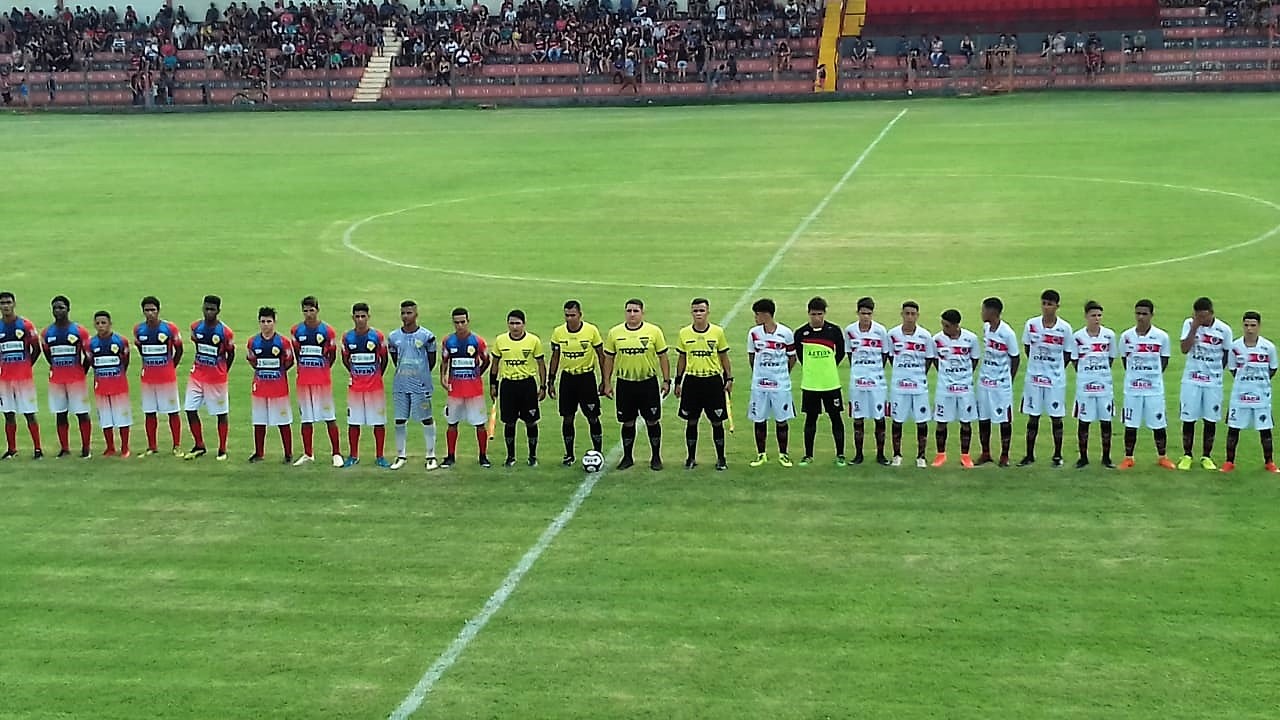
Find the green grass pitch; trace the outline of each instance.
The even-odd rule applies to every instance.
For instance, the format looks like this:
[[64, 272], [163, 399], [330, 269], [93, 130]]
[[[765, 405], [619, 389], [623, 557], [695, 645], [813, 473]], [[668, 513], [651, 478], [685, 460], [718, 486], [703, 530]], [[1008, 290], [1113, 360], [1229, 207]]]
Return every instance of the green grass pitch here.
[[[375, 327], [393, 330], [400, 299], [418, 300], [426, 327], [444, 335], [453, 305], [469, 306], [477, 332], [491, 338], [516, 306], [545, 340], [570, 296], [603, 328], [621, 321], [623, 300], [636, 294], [672, 338], [695, 295], [707, 295], [719, 320], [896, 113], [910, 109], [796, 240], [762, 286], [794, 328], [813, 293], [831, 300], [833, 323], [851, 322], [857, 296], [874, 295], [889, 326], [902, 299], [916, 299], [930, 331], [945, 308], [958, 307], [974, 329], [981, 298], [1000, 294], [1014, 328], [1035, 313], [1044, 287], [1063, 293], [1063, 316], [1078, 327], [1086, 298], [1103, 302], [1109, 327], [1127, 329], [1137, 297], [1154, 299], [1157, 323], [1175, 336], [1196, 295], [1209, 294], [1234, 328], [1245, 309], [1262, 311], [1264, 336], [1280, 316], [1275, 281], [1280, 203], [1269, 146], [1280, 101], [1271, 96], [1068, 95], [973, 100], [730, 107], [81, 117], [3, 116], [3, 286], [18, 293], [19, 312], [47, 325], [52, 295], [69, 294], [77, 320], [105, 307], [127, 333], [143, 295], [159, 295], [166, 318], [184, 326], [197, 318], [202, 295], [218, 292], [241, 347], [265, 303], [294, 323], [302, 295], [319, 295], [324, 319], [345, 329], [351, 302], [369, 301]], [[1280, 699], [1275, 683], [1280, 485], [1262, 471], [1256, 433], [1244, 433], [1236, 475], [1159, 472], [1149, 432], [1142, 432], [1134, 470], [835, 468], [824, 424], [814, 467], [753, 471], [742, 381], [728, 473], [711, 472], [705, 427], [702, 468], [686, 474], [674, 403], [666, 404], [666, 471], [607, 472], [576, 516], [414, 716], [428, 718], [1274, 718]], [[233, 369], [231, 460], [30, 460], [25, 427], [18, 433], [24, 456], [0, 465], [0, 718], [386, 718], [567, 502], [584, 473], [559, 467], [559, 424], [546, 404], [540, 468], [482, 471], [471, 462], [475, 439], [464, 432], [456, 471], [249, 465], [248, 370]], [[741, 381], [749, 309], [730, 324]], [[1168, 381], [1172, 409], [1182, 361], [1176, 350]], [[41, 413], [46, 448], [54, 442], [52, 417]], [[1013, 452], [1020, 456], [1023, 419], [1016, 419]]]

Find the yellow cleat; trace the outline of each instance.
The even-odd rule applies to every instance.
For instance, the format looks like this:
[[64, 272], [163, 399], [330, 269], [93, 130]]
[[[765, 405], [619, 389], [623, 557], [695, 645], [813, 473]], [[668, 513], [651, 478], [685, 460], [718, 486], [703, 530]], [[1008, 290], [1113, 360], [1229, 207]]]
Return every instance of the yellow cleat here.
[[778, 459], [781, 466], [785, 468], [791, 468], [795, 465], [791, 460], [788, 455], [784, 453], [785, 454], [780, 454]]
[[759, 453], [754, 460], [749, 463], [749, 466], [755, 468], [763, 466], [767, 461], [767, 455], [763, 453]]
[[1193, 461], [1192, 457], [1188, 455], [1184, 455], [1177, 463], [1177, 469], [1181, 471], [1188, 471], [1192, 468]]
[[1205, 456], [1200, 459], [1201, 466], [1204, 470], [1213, 471], [1217, 471], [1218, 467], [1210, 457]]

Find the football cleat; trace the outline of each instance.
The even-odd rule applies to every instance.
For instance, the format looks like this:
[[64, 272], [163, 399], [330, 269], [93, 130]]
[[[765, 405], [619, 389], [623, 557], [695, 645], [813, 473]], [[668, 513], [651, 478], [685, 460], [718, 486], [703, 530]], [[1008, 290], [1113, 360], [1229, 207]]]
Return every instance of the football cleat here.
[[767, 463], [768, 459], [766, 453], [759, 453], [754, 460], [750, 461], [749, 464], [750, 467], [757, 468], [762, 466]]
[[932, 467], [937, 468], [942, 467], [946, 464], [947, 460], [947, 453], [937, 453], [932, 463]]
[[394, 470], [398, 470], [404, 467], [407, 462], [407, 458], [403, 456], [398, 456], [395, 460], [390, 466], [389, 469]]
[[792, 468], [794, 464], [787, 454], [784, 453], [779, 455], [779, 462], [782, 467], [787, 468]]
[[296, 459], [293, 463], [293, 466], [298, 467], [314, 462], [314, 457], [309, 455], [304, 454]]
[[1205, 456], [1200, 459], [1201, 467], [1205, 470], [1210, 471], [1214, 471], [1218, 470], [1218, 467], [1210, 457]]
[[1192, 468], [1193, 460], [1190, 455], [1184, 455], [1178, 462], [1176, 468], [1181, 471], [1188, 471]]

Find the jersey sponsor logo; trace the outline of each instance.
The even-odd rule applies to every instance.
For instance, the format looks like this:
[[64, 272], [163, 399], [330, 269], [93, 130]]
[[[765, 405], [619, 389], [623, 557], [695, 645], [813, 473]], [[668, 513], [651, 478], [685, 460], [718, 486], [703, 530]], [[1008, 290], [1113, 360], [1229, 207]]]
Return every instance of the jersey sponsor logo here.
[[982, 378], [980, 381], [981, 385], [986, 388], [999, 388], [1000, 382], [994, 379]]
[[998, 352], [1006, 353], [1010, 349], [1008, 345], [997, 340], [992, 339], [988, 339], [986, 345], [988, 349]]
[[196, 343], [196, 351], [198, 355], [213, 356], [217, 356], [217, 349], [215, 346], [205, 343]]
[[856, 378], [854, 384], [855, 388], [862, 389], [877, 389], [878, 384], [875, 380], [863, 378]]
[[450, 359], [451, 367], [455, 369], [467, 369], [476, 367], [477, 363], [475, 358], [467, 357], [456, 357]]
[[1238, 402], [1245, 404], [1256, 404], [1260, 403], [1264, 400], [1259, 393], [1246, 392], [1237, 395]]
[[1162, 345], [1158, 343], [1137, 343], [1134, 347], [1134, 352], [1139, 353], [1159, 354], [1162, 350]]
[[1154, 384], [1150, 381], [1140, 379], [1130, 380], [1129, 387], [1134, 390], [1150, 390], [1154, 388]]
[[256, 369], [261, 370], [278, 369], [281, 365], [281, 361], [277, 358], [258, 358], [256, 362]]
[[906, 379], [902, 379], [897, 382], [897, 388], [905, 390], [914, 390], [919, 388], [919, 384], [914, 381]]
[[1214, 334], [1205, 333], [1200, 336], [1199, 341], [1204, 344], [1214, 346], [1219, 346], [1224, 344], [1224, 338]]
[[946, 386], [946, 392], [954, 394], [960, 394], [967, 393], [970, 389], [969, 385], [957, 384], [951, 384]]
[[1053, 387], [1053, 379], [1047, 376], [1038, 374], [1030, 376], [1030, 381], [1032, 385], [1039, 387]]
[[145, 344], [141, 346], [140, 352], [143, 356], [167, 356], [169, 351], [167, 346], [150, 344]]
[[645, 347], [639, 348], [618, 348], [618, 352], [624, 355], [644, 355], [647, 351], [647, 342], [644, 341]]
[[1194, 371], [1189, 374], [1189, 377], [1192, 381], [1206, 383], [1211, 382], [1212, 378], [1208, 373], [1198, 371]]
[[324, 349], [315, 345], [305, 345], [300, 347], [298, 353], [299, 357], [309, 357], [314, 358], [319, 357], [323, 357]]
[[93, 366], [98, 367], [108, 367], [119, 366], [122, 360], [117, 356], [98, 356], [94, 358]]
[[26, 347], [26, 342], [20, 341], [7, 341], [0, 344], [0, 352], [4, 352], [8, 353], [25, 351]]
[[58, 345], [50, 347], [50, 354], [55, 357], [70, 356], [77, 355], [78, 351], [76, 347], [68, 345]]
[[1101, 393], [1106, 392], [1109, 388], [1108, 386], [1102, 383], [1094, 382], [1087, 382], [1082, 387], [1083, 392], [1088, 393]]

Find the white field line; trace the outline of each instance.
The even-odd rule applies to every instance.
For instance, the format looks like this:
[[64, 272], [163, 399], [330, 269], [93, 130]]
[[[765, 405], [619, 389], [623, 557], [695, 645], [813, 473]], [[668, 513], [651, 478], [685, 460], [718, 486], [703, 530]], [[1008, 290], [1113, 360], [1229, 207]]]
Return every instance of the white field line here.
[[[466, 622], [463, 628], [441, 655], [431, 664], [416, 685], [390, 715], [391, 720], [404, 720], [422, 707], [428, 695], [443, 676], [454, 664], [491, 619], [499, 612], [535, 563], [573, 518], [607, 471], [603, 470], [587, 477], [577, 488], [565, 506], [510, 571], [499, 586], [489, 597], [480, 611]], [[878, 134], [810, 213], [805, 216], [720, 322], [729, 325], [743, 309], [807, 228], [822, 212], [889, 132], [908, 111], [904, 108]], [[612, 463], [622, 449], [620, 444], [610, 451], [608, 463]]]

